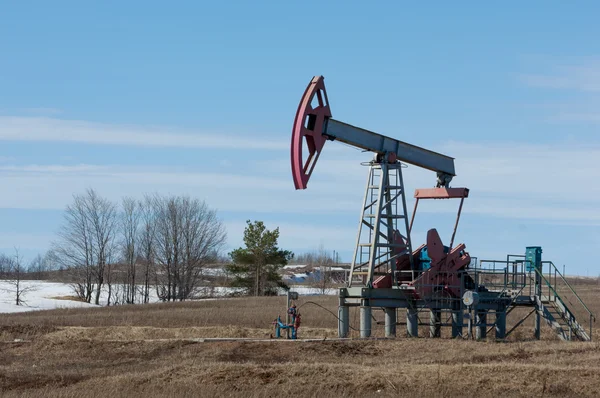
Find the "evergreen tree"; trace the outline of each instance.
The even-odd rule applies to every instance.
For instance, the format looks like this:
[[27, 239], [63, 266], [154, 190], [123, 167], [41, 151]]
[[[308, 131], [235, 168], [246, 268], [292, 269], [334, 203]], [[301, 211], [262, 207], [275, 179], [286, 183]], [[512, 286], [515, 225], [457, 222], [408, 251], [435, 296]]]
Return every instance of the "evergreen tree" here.
[[269, 231], [261, 220], [252, 222], [248, 219], [244, 234], [245, 248], [239, 248], [229, 253], [234, 263], [227, 266], [228, 272], [234, 275], [233, 286], [245, 288], [248, 294], [257, 296], [276, 294], [277, 287], [289, 288], [282, 281], [279, 270], [293, 258], [293, 252], [278, 248], [279, 228]]

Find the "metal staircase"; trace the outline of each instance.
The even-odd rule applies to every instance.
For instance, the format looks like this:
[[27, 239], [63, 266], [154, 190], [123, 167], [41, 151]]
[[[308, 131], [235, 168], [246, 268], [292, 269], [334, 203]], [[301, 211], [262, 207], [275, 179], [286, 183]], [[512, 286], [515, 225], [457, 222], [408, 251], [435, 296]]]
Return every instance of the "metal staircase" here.
[[546, 301], [546, 305], [543, 301], [536, 297], [538, 313], [555, 332], [560, 339], [568, 341], [574, 340], [587, 341], [591, 341], [590, 337], [583, 327], [578, 323], [572, 313], [567, 309], [561, 309], [562, 306], [556, 302], [550, 301]]
[[[530, 312], [515, 323], [506, 334], [507, 337], [528, 318], [533, 314], [536, 319], [535, 335], [539, 340], [541, 326], [545, 323], [550, 326], [559, 338], [566, 341], [591, 341], [595, 316], [590, 310], [579, 295], [563, 275], [551, 261], [541, 261], [541, 258], [534, 262], [522, 255], [508, 255], [506, 261], [482, 260], [479, 267], [474, 270], [474, 279], [478, 285], [482, 283], [499, 298], [507, 299], [505, 316], [517, 308], [531, 308]], [[495, 326], [493, 324], [488, 333], [492, 331]]]
[[[536, 268], [535, 271], [541, 284], [539, 287], [540, 294], [535, 296], [537, 312], [556, 333], [560, 339], [570, 341], [574, 340], [587, 341], [591, 341], [592, 328], [592, 324], [595, 320], [595, 316], [590, 310], [552, 262], [542, 262], [549, 268], [549, 273], [545, 275], [543, 271]], [[567, 299], [560, 296], [558, 292], [559, 286], [574, 299], [575, 303], [569, 302], [573, 306], [580, 303], [579, 316], [586, 315], [589, 317], [589, 332], [577, 321], [575, 313], [566, 304]], [[551, 282], [553, 273], [554, 275], [554, 283]]]

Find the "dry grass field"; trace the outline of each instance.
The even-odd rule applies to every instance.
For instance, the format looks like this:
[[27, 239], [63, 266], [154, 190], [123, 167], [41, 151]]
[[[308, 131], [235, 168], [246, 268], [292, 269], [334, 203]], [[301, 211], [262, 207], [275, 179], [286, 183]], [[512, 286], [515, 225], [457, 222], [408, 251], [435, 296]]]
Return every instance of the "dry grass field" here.
[[[527, 322], [508, 342], [405, 338], [399, 325], [399, 337], [393, 340], [335, 341], [337, 319], [312, 303], [302, 306], [303, 322], [299, 336], [323, 339], [316, 342], [262, 341], [200, 341], [191, 339], [214, 337], [270, 338], [272, 320], [279, 314], [284, 315], [285, 301], [282, 297], [250, 298], [90, 309], [69, 309], [2, 315], [0, 322], [0, 395], [4, 397], [126, 397], [232, 396], [255, 397], [291, 396], [377, 396], [443, 397], [466, 396], [546, 396], [550, 397], [595, 396], [600, 395], [600, 343], [561, 343], [546, 326], [541, 341], [533, 341], [531, 322]], [[596, 280], [576, 280], [578, 289], [595, 312], [600, 312], [599, 287]], [[299, 304], [310, 300], [336, 313], [337, 301], [335, 297], [306, 297]], [[351, 313], [352, 326], [358, 326], [357, 314]], [[383, 327], [377, 324], [374, 335], [381, 336]], [[428, 329], [421, 326], [424, 336]]]

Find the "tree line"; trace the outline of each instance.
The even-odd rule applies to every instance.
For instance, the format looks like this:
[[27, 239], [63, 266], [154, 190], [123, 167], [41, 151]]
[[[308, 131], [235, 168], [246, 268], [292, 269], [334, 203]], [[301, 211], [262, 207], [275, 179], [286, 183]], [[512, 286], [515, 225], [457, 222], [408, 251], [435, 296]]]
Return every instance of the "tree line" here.
[[[293, 252], [278, 247], [279, 229], [269, 230], [262, 221], [248, 221], [243, 236], [244, 246], [223, 254], [227, 236], [225, 227], [215, 211], [203, 201], [185, 196], [146, 195], [142, 200], [125, 197], [117, 203], [100, 196], [95, 190], [89, 189], [82, 194], [73, 195], [73, 201], [65, 208], [63, 221], [49, 252], [34, 258], [27, 267], [23, 265], [18, 255], [14, 258], [0, 254], [0, 279], [32, 279], [25, 276], [25, 271], [39, 278], [53, 271], [58, 271], [72, 287], [74, 293], [81, 301], [100, 304], [102, 294], [108, 305], [148, 303], [153, 295], [162, 301], [181, 301], [196, 297], [206, 282], [203, 272], [207, 264], [222, 263], [228, 275], [233, 276], [231, 283], [242, 294], [261, 296], [272, 295], [289, 288], [282, 280], [281, 269], [295, 258]], [[298, 259], [308, 264], [320, 267], [322, 279], [315, 281], [324, 290], [332, 282], [324, 271], [337, 261], [321, 246], [318, 251], [300, 255]]]
[[83, 194], [74, 196], [73, 202], [66, 207], [64, 221], [52, 246], [52, 255], [56, 263], [67, 271], [75, 293], [82, 300], [99, 304], [102, 289], [106, 289], [108, 305], [117, 304], [148, 303], [153, 288], [159, 300], [168, 301], [185, 300], [193, 296], [199, 283], [202, 268], [215, 258], [223, 247], [227, 237], [224, 225], [217, 216], [217, 212], [202, 201], [185, 196], [148, 195], [142, 200], [124, 197], [118, 204], [100, 196], [94, 189], [89, 189]]

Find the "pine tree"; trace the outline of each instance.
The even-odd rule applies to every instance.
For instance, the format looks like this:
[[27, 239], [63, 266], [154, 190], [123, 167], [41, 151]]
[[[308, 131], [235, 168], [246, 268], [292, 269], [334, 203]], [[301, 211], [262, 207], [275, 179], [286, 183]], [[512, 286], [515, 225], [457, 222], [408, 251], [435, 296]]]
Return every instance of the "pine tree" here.
[[247, 294], [258, 296], [276, 294], [278, 287], [288, 288], [282, 280], [279, 270], [293, 258], [293, 252], [278, 248], [279, 228], [269, 231], [261, 220], [252, 222], [248, 219], [244, 234], [245, 248], [239, 248], [229, 253], [233, 263], [227, 266], [227, 271], [234, 276], [233, 286], [246, 288]]

